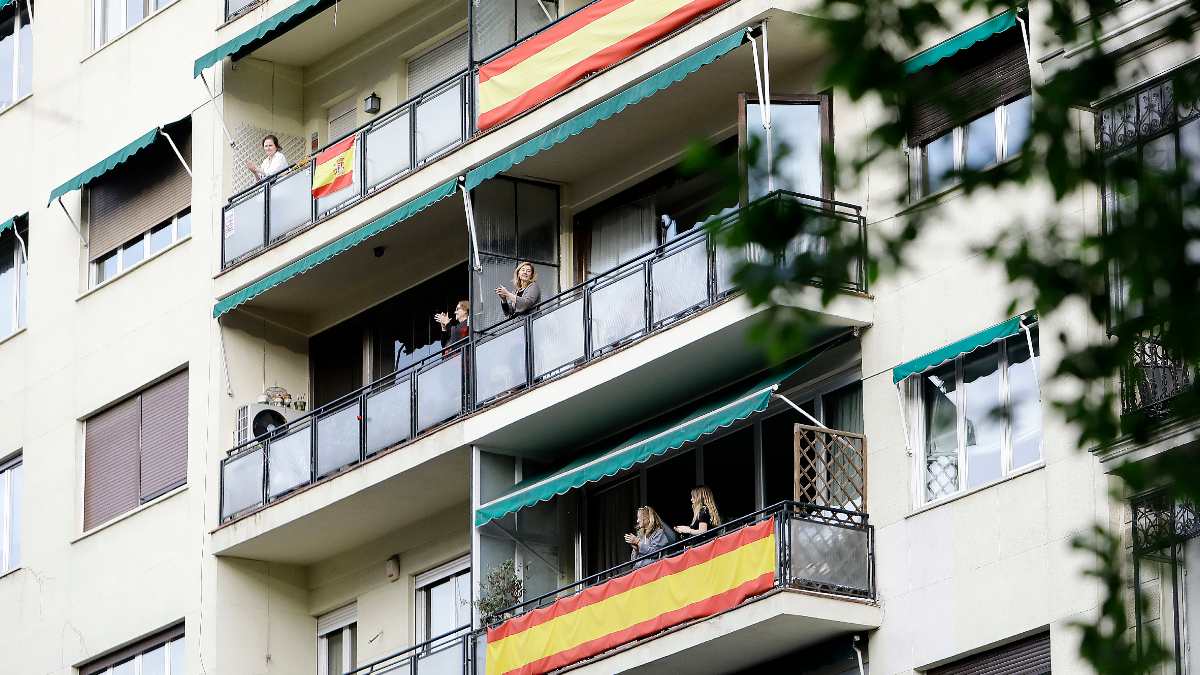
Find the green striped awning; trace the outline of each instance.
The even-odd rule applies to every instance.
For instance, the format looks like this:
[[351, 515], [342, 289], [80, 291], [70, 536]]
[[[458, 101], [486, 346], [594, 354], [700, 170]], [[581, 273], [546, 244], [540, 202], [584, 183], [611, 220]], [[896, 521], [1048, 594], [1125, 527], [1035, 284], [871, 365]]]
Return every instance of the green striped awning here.
[[300, 0], [195, 60], [193, 78], [198, 77], [204, 69], [217, 63], [228, 56], [239, 57], [263, 45], [304, 22], [334, 4], [334, 0]]
[[409, 201], [274, 272], [242, 289], [219, 300], [214, 307], [213, 316], [219, 317], [251, 299], [292, 278], [308, 271], [320, 264], [416, 214], [435, 203], [453, 194], [457, 186], [457, 179], [453, 179]]
[[694, 412], [660, 428], [643, 433], [616, 447], [577, 460], [553, 475], [528, 480], [516, 485], [511, 492], [478, 508], [475, 515], [475, 526], [480, 526], [509, 514], [633, 467], [730, 425], [755, 413], [766, 409], [773, 393], [783, 380], [799, 370], [791, 369], [786, 372], [769, 377], [745, 393], [722, 404]]
[[153, 142], [159, 133], [159, 128], [152, 129], [91, 167], [54, 189], [50, 194], [47, 204], [53, 203], [53, 201], [71, 191], [79, 189], [113, 169]]
[[893, 370], [893, 382], [898, 383], [911, 375], [917, 374], [947, 362], [959, 356], [1019, 333], [1022, 329], [1022, 321], [1029, 325], [1036, 321], [1036, 315], [1029, 313], [1014, 317], [926, 354], [898, 365]]
[[[16, 0], [0, 0], [0, 10], [4, 9], [6, 7], [10, 4], [11, 4]], [[2, 231], [2, 228], [0, 228], [0, 231]]]
[[992, 36], [1005, 31], [1016, 25], [1016, 13], [1010, 10], [992, 18], [919, 53], [905, 61], [904, 65], [906, 73], [911, 75]]
[[692, 55], [648, 77], [617, 94], [467, 173], [466, 180], [466, 189], [473, 189], [485, 181], [510, 169], [524, 160], [540, 152], [553, 147], [611, 117], [625, 109], [679, 82], [702, 67], [711, 63], [745, 42], [745, 30], [739, 31]]

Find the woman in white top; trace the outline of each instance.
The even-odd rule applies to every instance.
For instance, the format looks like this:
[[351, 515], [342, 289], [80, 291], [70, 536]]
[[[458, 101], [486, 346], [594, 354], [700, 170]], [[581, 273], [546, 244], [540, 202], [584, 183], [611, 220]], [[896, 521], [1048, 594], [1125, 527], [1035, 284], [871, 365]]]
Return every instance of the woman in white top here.
[[265, 178], [283, 171], [288, 168], [289, 163], [285, 155], [280, 149], [278, 140], [275, 135], [268, 135], [263, 138], [262, 143], [265, 157], [261, 165], [257, 166], [248, 160], [246, 162], [246, 168], [255, 175], [257, 182]]

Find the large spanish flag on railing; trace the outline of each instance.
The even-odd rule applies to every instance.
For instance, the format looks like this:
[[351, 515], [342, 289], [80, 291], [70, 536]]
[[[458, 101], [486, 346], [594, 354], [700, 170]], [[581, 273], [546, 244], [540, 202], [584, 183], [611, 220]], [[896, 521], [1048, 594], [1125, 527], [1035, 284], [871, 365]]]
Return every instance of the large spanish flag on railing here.
[[689, 620], [709, 616], [734, 607], [747, 598], [770, 590], [775, 583], [776, 555], [775, 518], [770, 518], [669, 558], [657, 562], [509, 620], [487, 631], [486, 675], [533, 675], [559, 668]]
[[354, 134], [328, 147], [317, 155], [313, 175], [312, 194], [314, 198], [319, 198], [353, 185], [357, 134]]
[[587, 76], [613, 65], [703, 14], [720, 6], [729, 0], [598, 0], [517, 45], [480, 68], [478, 94], [478, 129], [488, 129], [542, 103]]

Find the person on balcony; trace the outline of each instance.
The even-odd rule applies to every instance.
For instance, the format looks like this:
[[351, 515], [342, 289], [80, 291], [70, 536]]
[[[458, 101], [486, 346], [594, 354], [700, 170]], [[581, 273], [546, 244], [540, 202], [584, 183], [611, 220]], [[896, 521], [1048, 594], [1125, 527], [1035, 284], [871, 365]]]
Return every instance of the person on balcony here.
[[707, 486], [701, 485], [692, 489], [690, 495], [693, 518], [689, 526], [677, 526], [673, 529], [680, 534], [692, 536], [705, 534], [711, 529], [721, 525], [721, 520], [712, 490]]
[[511, 291], [502, 285], [494, 290], [500, 299], [504, 316], [509, 317], [527, 313], [540, 302], [540, 288], [537, 282], [537, 274], [531, 262], [521, 261], [515, 266], [512, 284], [515, 290]]
[[251, 173], [255, 175], [256, 181], [261, 181], [266, 178], [281, 172], [288, 168], [290, 164], [281, 149], [277, 137], [271, 133], [262, 138], [262, 145], [265, 155], [261, 165], [257, 166], [247, 159], [245, 166]]
[[469, 336], [470, 332], [469, 322], [470, 312], [470, 303], [466, 299], [456, 303], [453, 318], [445, 312], [440, 312], [434, 315], [434, 320], [440, 325], [443, 332], [442, 341], [443, 346], [452, 344]]
[[[626, 534], [623, 539], [632, 547], [631, 560], [637, 559], [652, 554], [669, 546], [677, 541], [677, 537], [665, 523], [654, 509], [649, 506], [644, 506], [637, 509], [636, 516], [637, 531], [633, 534]], [[635, 563], [635, 569], [648, 564], [653, 561], [648, 558]]]

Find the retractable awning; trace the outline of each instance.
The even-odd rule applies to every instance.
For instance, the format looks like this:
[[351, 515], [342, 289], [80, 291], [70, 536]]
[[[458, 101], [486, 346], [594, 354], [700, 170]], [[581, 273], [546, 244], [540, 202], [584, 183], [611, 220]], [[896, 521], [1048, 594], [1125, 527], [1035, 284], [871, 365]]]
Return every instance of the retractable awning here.
[[551, 148], [611, 117], [625, 109], [679, 82], [702, 67], [715, 61], [745, 42], [747, 32], [743, 29], [680, 61], [651, 75], [632, 86], [474, 169], [466, 174], [466, 189], [473, 189], [485, 181], [510, 169], [521, 162], [543, 151]]
[[213, 316], [218, 318], [231, 310], [282, 283], [311, 269], [373, 236], [390, 228], [454, 193], [457, 187], [457, 179], [453, 179], [432, 189], [274, 272], [242, 289], [219, 300], [214, 308]]
[[765, 410], [780, 383], [810, 362], [811, 357], [798, 367], [767, 378], [744, 393], [724, 403], [693, 412], [663, 427], [643, 433], [616, 447], [579, 459], [552, 475], [528, 480], [517, 484], [511, 492], [478, 508], [475, 515], [475, 525], [481, 526], [519, 510], [600, 480], [683, 446], [756, 413]]
[[1007, 320], [897, 366], [893, 370], [893, 382], [898, 383], [911, 375], [917, 374], [950, 361], [960, 355], [966, 354], [1016, 334], [1022, 330], [1023, 323], [1027, 325], [1036, 322], [1036, 315], [1031, 313], [1014, 316]]
[[300, 24], [334, 4], [334, 0], [300, 0], [195, 60], [193, 78], [198, 77], [203, 70], [219, 62], [227, 56], [239, 57], [259, 47]]
[[51, 204], [56, 199], [71, 191], [79, 189], [102, 176], [150, 145], [155, 139], [159, 133], [159, 127], [155, 127], [128, 144], [64, 183], [53, 190], [50, 194], [47, 204]]
[[1016, 26], [1016, 13], [1010, 10], [992, 18], [919, 53], [905, 61], [905, 72], [910, 75], [939, 62], [992, 36]]
[[[22, 217], [26, 214], [20, 214], [11, 217], [4, 221], [0, 222], [0, 234], [3, 234], [7, 230], [14, 227], [17, 219]], [[3, 8], [2, 0], [0, 0], [0, 8]]]

